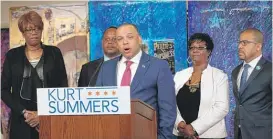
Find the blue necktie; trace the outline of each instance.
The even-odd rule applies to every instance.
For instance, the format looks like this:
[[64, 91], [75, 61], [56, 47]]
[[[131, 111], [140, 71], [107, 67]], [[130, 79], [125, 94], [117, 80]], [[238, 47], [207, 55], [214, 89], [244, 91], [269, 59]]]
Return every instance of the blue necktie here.
[[240, 92], [241, 90], [244, 86], [247, 80], [248, 72], [248, 68], [251, 66], [249, 64], [245, 64], [244, 67], [243, 72], [241, 77], [240, 86]]

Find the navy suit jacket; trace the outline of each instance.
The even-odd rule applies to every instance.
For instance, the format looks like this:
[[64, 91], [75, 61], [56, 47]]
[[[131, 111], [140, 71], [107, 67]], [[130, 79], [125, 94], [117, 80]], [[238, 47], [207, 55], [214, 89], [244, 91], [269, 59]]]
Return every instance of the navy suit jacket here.
[[[143, 52], [136, 72], [132, 81], [130, 88], [130, 95], [132, 99], [139, 99], [152, 106], [157, 111], [158, 129], [157, 133], [159, 139], [168, 139], [172, 138], [172, 131], [176, 118], [176, 102], [174, 84], [173, 77], [169, 67], [167, 61], [161, 60], [157, 58], [150, 56]], [[118, 57], [111, 60], [104, 62], [100, 70], [96, 84], [96, 86], [117, 86], [117, 65], [121, 57]]]

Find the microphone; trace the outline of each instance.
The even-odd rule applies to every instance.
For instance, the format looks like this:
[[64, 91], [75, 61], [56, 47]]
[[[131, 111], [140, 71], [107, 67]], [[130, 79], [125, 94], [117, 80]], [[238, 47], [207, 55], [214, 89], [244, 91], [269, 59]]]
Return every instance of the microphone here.
[[100, 63], [98, 67], [97, 67], [95, 71], [92, 75], [88, 83], [88, 87], [92, 87], [91, 86], [90, 84], [93, 79], [99, 70], [102, 65], [104, 61], [103, 61], [101, 62]]
[[32, 99], [28, 98], [23, 97], [22, 92], [23, 87], [24, 85], [24, 81], [29, 78], [30, 78], [31, 74], [31, 67], [26, 65], [25, 65], [24, 69], [23, 78], [20, 89], [20, 90], [19, 94], [20, 92], [20, 97], [25, 100], [30, 100]]

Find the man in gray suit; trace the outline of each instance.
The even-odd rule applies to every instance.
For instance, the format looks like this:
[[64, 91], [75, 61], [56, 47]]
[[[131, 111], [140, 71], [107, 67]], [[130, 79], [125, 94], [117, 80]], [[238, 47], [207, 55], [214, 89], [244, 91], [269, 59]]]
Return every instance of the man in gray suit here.
[[233, 89], [234, 95], [236, 99], [235, 120], [235, 127], [234, 125], [235, 133], [235, 139], [272, 139], [272, 63], [266, 60], [262, 57], [262, 53], [263, 37], [262, 33], [257, 29], [246, 29], [240, 33], [240, 38], [239, 43], [238, 52], [240, 59], [244, 61], [232, 71], [232, 75]]

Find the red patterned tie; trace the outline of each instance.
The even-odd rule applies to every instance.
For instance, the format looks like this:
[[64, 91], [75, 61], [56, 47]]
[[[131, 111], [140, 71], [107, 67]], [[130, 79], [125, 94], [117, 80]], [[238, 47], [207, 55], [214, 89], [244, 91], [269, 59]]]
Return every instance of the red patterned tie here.
[[127, 61], [125, 62], [126, 64], [126, 68], [123, 75], [121, 83], [121, 86], [130, 86], [131, 80], [131, 71], [130, 66], [131, 66], [133, 62], [131, 61]]

